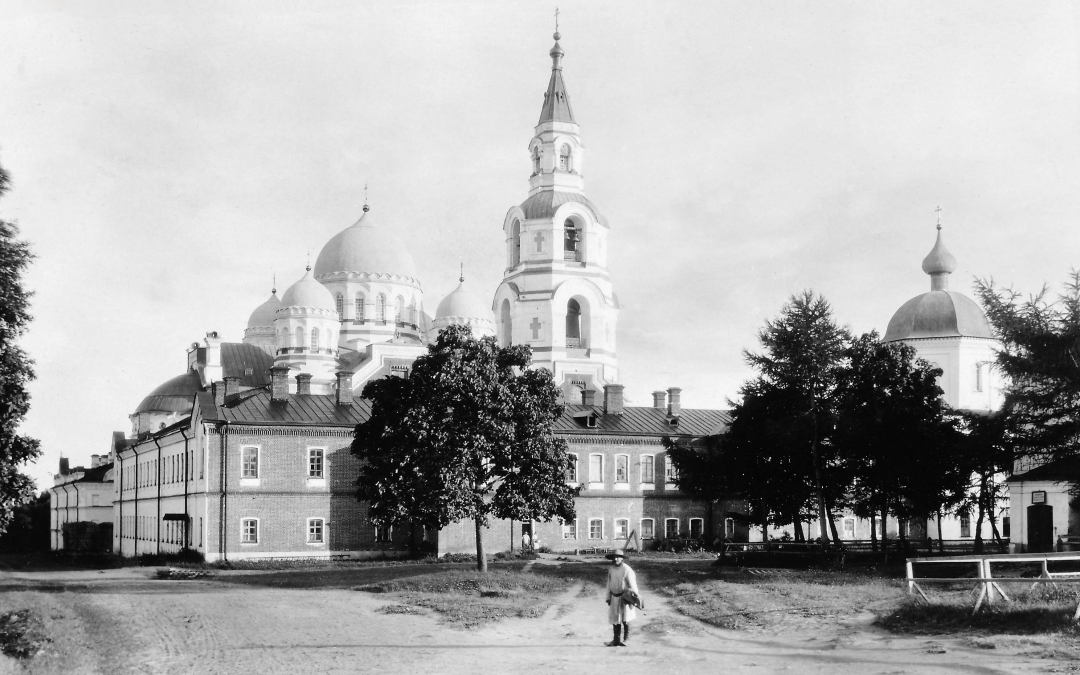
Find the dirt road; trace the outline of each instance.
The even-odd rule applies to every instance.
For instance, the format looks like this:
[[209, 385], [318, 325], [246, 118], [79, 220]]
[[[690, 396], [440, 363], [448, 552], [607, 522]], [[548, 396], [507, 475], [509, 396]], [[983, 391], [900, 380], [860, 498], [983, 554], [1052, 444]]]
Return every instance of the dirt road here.
[[629, 648], [604, 648], [610, 634], [603, 601], [593, 586], [573, 585], [541, 619], [513, 619], [468, 631], [441, 625], [435, 615], [393, 612], [404, 609], [385, 596], [341, 589], [297, 590], [231, 585], [226, 574], [209, 581], [156, 581], [150, 569], [127, 569], [102, 572], [0, 573], [0, 612], [26, 607], [36, 607], [54, 641], [48, 651], [23, 665], [0, 655], [0, 673], [130, 674], [260, 674], [434, 673], [456, 675], [540, 669], [544, 672], [633, 673], [672, 675], [680, 673], [780, 673], [854, 675], [895, 673], [960, 674], [1079, 672], [1077, 661], [1066, 661], [1036, 638], [990, 640], [962, 638], [897, 637], [873, 627], [870, 612], [826, 620], [794, 615], [769, 630], [728, 631], [711, 628], [677, 614], [646, 589], [647, 611], [635, 625]]

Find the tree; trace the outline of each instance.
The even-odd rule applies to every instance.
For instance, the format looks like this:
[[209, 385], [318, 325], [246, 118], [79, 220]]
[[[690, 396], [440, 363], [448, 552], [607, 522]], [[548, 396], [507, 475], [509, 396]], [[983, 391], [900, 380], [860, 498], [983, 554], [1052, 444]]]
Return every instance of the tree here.
[[[29, 301], [31, 294], [22, 286], [22, 276], [33, 257], [27, 243], [18, 239], [19, 230], [15, 224], [0, 220], [0, 333], [0, 533], [5, 532], [16, 507], [31, 500], [34, 495], [34, 483], [30, 478], [19, 471], [20, 466], [40, 455], [39, 441], [19, 433], [19, 426], [29, 409], [30, 398], [25, 385], [34, 378], [32, 362], [16, 343], [30, 322]], [[9, 175], [0, 166], [0, 197], [9, 189]]]
[[936, 381], [942, 371], [917, 358], [914, 347], [901, 343], [882, 343], [875, 331], [855, 338], [846, 350], [846, 361], [839, 373], [836, 395], [837, 422], [834, 443], [839, 457], [851, 477], [850, 506], [857, 515], [873, 519], [879, 516], [883, 525], [891, 512], [899, 519], [931, 516], [957, 503], [964, 495], [971, 472], [967, 470], [963, 451], [966, 447], [941, 396], [942, 392]]
[[1012, 433], [1017, 453], [1049, 461], [1074, 456], [1080, 449], [1080, 270], [1073, 270], [1062, 294], [1054, 301], [1049, 300], [1046, 286], [1036, 295], [1023, 300], [1017, 290], [996, 288], [992, 280], [976, 280], [976, 291], [1002, 347], [996, 356], [996, 364], [1008, 380], [1004, 409], [1010, 418], [1008, 426]]
[[810, 458], [810, 467], [821, 531], [822, 546], [828, 545], [829, 537], [826, 527], [836, 530], [826, 505], [830, 498], [836, 499], [839, 494], [828, 482], [831, 459], [826, 453], [832, 424], [831, 400], [837, 381], [837, 374], [850, 333], [834, 323], [831, 306], [825, 299], [808, 290], [791, 297], [776, 320], [769, 320], [757, 336], [763, 348], [763, 353], [744, 352], [748, 364], [757, 369], [762, 386], [772, 389], [786, 399], [785, 414], [791, 422], [802, 420], [791, 439]]
[[573, 520], [575, 491], [564, 481], [569, 462], [565, 441], [555, 438], [551, 427], [563, 411], [550, 371], [530, 368], [531, 350], [526, 344], [499, 348], [494, 338], [475, 339], [467, 326], [451, 326], [443, 330], [427, 354], [416, 359], [408, 379], [389, 377], [367, 383], [361, 396], [372, 401], [371, 418], [357, 426], [351, 451], [361, 460], [357, 497], [368, 504], [369, 519], [378, 526], [417, 522], [439, 529], [462, 519], [474, 520], [478, 570], [487, 571], [482, 532], [491, 518], [522, 520]]

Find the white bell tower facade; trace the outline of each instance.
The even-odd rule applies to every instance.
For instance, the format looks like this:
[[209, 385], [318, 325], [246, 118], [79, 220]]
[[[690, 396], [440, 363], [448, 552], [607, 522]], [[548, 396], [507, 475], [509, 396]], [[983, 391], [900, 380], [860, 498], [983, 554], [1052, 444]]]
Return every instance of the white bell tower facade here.
[[520, 205], [510, 208], [503, 225], [506, 242], [506, 269], [492, 306], [500, 344], [530, 344], [535, 366], [550, 369], [567, 403], [580, 403], [585, 390], [602, 391], [604, 385], [617, 382], [616, 325], [619, 306], [607, 269], [609, 223], [583, 194], [584, 149], [562, 77], [560, 34], [555, 32], [555, 44], [550, 53], [554, 63], [540, 118], [528, 147], [531, 166], [529, 197]]

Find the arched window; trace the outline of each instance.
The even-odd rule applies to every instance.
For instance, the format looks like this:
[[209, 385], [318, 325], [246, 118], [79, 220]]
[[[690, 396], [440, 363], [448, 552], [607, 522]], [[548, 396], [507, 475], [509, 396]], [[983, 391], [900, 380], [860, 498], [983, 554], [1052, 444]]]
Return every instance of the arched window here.
[[375, 320], [381, 322], [385, 323], [386, 317], [385, 318], [386, 301], [385, 297], [382, 293], [376, 296], [375, 311]]
[[512, 257], [511, 266], [515, 267], [519, 265], [521, 261], [521, 226], [520, 221], [515, 220], [512, 227]]
[[506, 347], [512, 345], [512, 323], [510, 311], [510, 304], [508, 299], [504, 299], [502, 304], [500, 313], [501, 335], [501, 346]]
[[306, 341], [305, 340], [304, 329], [301, 327], [297, 327], [295, 330], [295, 342], [294, 347], [300, 348], [304, 347]]
[[319, 332], [317, 328], [313, 328], [310, 334], [311, 338], [310, 343], [310, 348], [312, 352], [317, 352], [319, 349]]
[[559, 170], [568, 172], [572, 170], [572, 163], [570, 146], [567, 144], [563, 144], [560, 149], [559, 158]]
[[394, 323], [401, 323], [403, 319], [404, 299], [400, 296], [395, 297], [394, 314]]
[[364, 304], [365, 299], [363, 293], [357, 293], [355, 297], [355, 319], [359, 321], [363, 321], [365, 317]]
[[564, 223], [564, 259], [569, 260], [580, 260], [579, 249], [580, 237], [580, 233], [573, 220], [568, 218]]
[[541, 158], [539, 146], [534, 146], [532, 154], [533, 172], [535, 174], [540, 172], [540, 160]]
[[417, 315], [417, 308], [416, 299], [414, 298], [410, 301], [409, 312], [409, 323], [415, 325], [419, 325], [419, 321]]
[[580, 304], [575, 299], [570, 299], [567, 304], [566, 320], [566, 346], [569, 348], [577, 348], [581, 346], [580, 320], [581, 316]]
[[335, 300], [336, 310], [338, 314], [339, 321], [344, 320], [344, 299], [342, 293], [337, 293]]

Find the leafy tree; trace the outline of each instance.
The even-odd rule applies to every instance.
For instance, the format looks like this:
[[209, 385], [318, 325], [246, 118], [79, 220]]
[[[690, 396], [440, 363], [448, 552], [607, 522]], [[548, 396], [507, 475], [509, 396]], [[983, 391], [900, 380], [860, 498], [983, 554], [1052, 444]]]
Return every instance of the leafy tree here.
[[[759, 372], [760, 388], [783, 400], [783, 406], [769, 408], [787, 422], [786, 435], [794, 448], [806, 453], [820, 522], [822, 546], [827, 545], [829, 539], [826, 524], [835, 532], [835, 527], [826, 504], [837, 499], [842, 491], [832, 484], [830, 472], [834, 467], [829, 441], [833, 422], [832, 398], [837, 382], [837, 376], [849, 337], [849, 332], [835, 323], [829, 302], [808, 290], [790, 297], [776, 320], [768, 320], [757, 336], [764, 350], [760, 353], [745, 352], [746, 361]], [[769, 424], [768, 416], [761, 423]]]
[[996, 412], [986, 413], [972, 411], [963, 413], [961, 421], [964, 429], [964, 455], [961, 465], [971, 478], [969, 490], [955, 509], [958, 513], [977, 512], [974, 549], [975, 553], [981, 553], [984, 548], [982, 525], [985, 519], [990, 519], [993, 540], [1000, 542], [1001, 538], [996, 519], [998, 508], [1009, 500], [1007, 485], [1002, 479], [1012, 469], [1013, 461], [1012, 439], [1016, 435], [1010, 426], [1015, 422], [1007, 408]]
[[[29, 301], [31, 293], [23, 288], [22, 276], [33, 257], [27, 243], [18, 239], [19, 231], [16, 224], [0, 220], [0, 331], [0, 534], [6, 530], [12, 518], [16, 507], [31, 500], [34, 495], [34, 483], [30, 478], [19, 471], [19, 467], [40, 455], [39, 441], [17, 432], [29, 408], [30, 398], [25, 385], [34, 378], [32, 362], [16, 343], [30, 322]], [[9, 176], [0, 166], [0, 197], [9, 189]]]
[[942, 371], [917, 358], [915, 348], [903, 343], [882, 343], [875, 331], [853, 339], [846, 351], [846, 362], [840, 373], [836, 396], [837, 424], [834, 441], [838, 454], [852, 478], [850, 507], [861, 517], [880, 518], [883, 524], [890, 513], [901, 519], [930, 516], [957, 503], [964, 494], [970, 473], [965, 464], [962, 441], [936, 382]]
[[26, 553], [33, 552], [48, 551], [50, 546], [50, 492], [44, 491], [34, 498], [16, 507], [6, 532], [0, 535], [0, 551]]
[[1080, 450], [1080, 270], [1073, 270], [1062, 294], [1054, 301], [1049, 300], [1047, 287], [1024, 301], [1016, 290], [996, 288], [992, 280], [977, 280], [976, 291], [1002, 347], [996, 358], [996, 365], [1009, 381], [1004, 408], [1010, 417], [1008, 426], [1018, 454], [1038, 457], [1044, 461], [1060, 459], [1074, 455]]
[[532, 350], [526, 345], [499, 347], [494, 338], [475, 339], [467, 326], [451, 326], [443, 330], [427, 354], [416, 359], [408, 379], [389, 377], [367, 383], [361, 396], [372, 401], [371, 418], [357, 426], [351, 451], [361, 460], [357, 497], [368, 504], [369, 517], [377, 526], [416, 522], [439, 528], [464, 519], [474, 520], [478, 570], [487, 571], [482, 532], [491, 518], [523, 520], [573, 520], [575, 491], [564, 481], [569, 462], [565, 441], [555, 438], [551, 427], [563, 410], [549, 370], [529, 368]]

